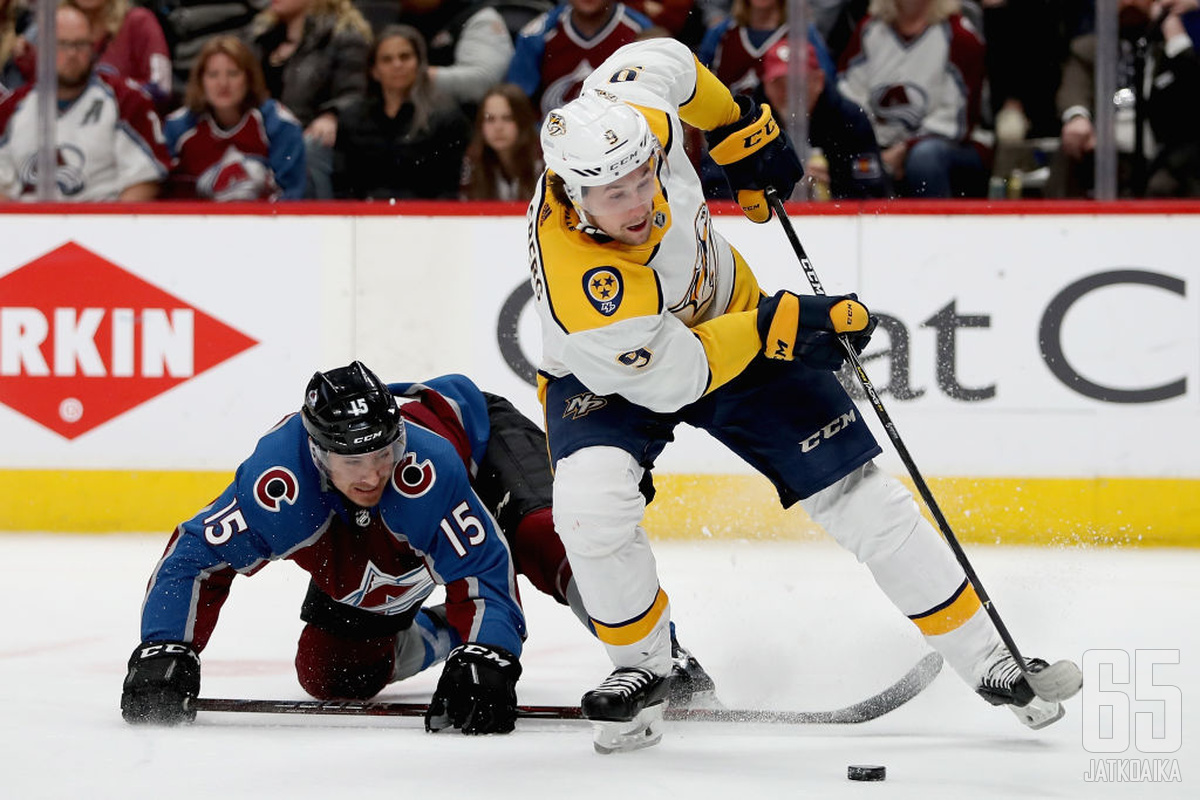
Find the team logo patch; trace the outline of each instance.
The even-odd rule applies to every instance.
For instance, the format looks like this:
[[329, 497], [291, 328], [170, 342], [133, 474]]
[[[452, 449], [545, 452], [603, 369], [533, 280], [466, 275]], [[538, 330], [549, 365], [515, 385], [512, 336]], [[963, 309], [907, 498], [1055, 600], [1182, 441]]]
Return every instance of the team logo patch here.
[[666, 214], [662, 211], [656, 211], [653, 218], [653, 225], [657, 228], [663, 228], [666, 223]]
[[272, 512], [279, 512], [284, 503], [291, 505], [297, 500], [299, 491], [298, 481], [294, 473], [285, 467], [279, 466], [273, 466], [266, 470], [256, 479], [253, 489], [253, 496], [260, 507]]
[[637, 369], [641, 369], [650, 363], [652, 356], [651, 352], [645, 348], [639, 348], [637, 350], [629, 351], [621, 354], [616, 358], [620, 364]]
[[617, 311], [623, 297], [623, 285], [620, 274], [614, 267], [595, 267], [584, 274], [583, 279], [583, 286], [587, 297], [597, 311], [606, 316], [610, 316]]
[[549, 136], [560, 136], [565, 134], [565, 121], [558, 113], [550, 113], [546, 121], [546, 131]]
[[873, 180], [882, 177], [882, 166], [878, 158], [873, 154], [868, 153], [859, 156], [854, 159], [852, 163], [852, 173], [855, 180]]
[[571, 397], [566, 400], [563, 414], [563, 418], [579, 419], [590, 413], [606, 406], [608, 401], [604, 398], [597, 396], [590, 392], [585, 392]]
[[405, 497], [412, 498], [420, 497], [429, 491], [436, 481], [436, 471], [432, 463], [428, 460], [418, 462], [415, 454], [407, 452], [393, 470], [392, 479], [392, 484], [396, 491]]

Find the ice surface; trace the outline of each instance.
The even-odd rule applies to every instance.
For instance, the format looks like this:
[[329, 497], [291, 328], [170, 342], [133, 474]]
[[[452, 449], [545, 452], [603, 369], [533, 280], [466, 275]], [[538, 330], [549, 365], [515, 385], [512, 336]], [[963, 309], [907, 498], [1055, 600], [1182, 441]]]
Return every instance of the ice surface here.
[[[1087, 648], [1179, 650], [1181, 664], [1156, 668], [1155, 681], [1180, 687], [1184, 705], [1183, 748], [1173, 753], [1090, 754], [1083, 748], [1081, 697], [1068, 701], [1068, 717], [1042, 732], [1027, 731], [1007, 710], [991, 708], [973, 695], [948, 668], [925, 693], [894, 713], [874, 722], [843, 727], [669, 723], [662, 745], [632, 754], [597, 756], [586, 723], [522, 721], [512, 736], [479, 738], [423, 732], [419, 718], [342, 718], [203, 713], [192, 727], [134, 728], [123, 723], [117, 708], [126, 659], [137, 641], [141, 593], [167, 537], [132, 534], [93, 536], [0, 534], [2, 632], [0, 643], [0, 797], [7, 798], [483, 798], [487, 800], [678, 798], [1147, 798], [1200, 796], [1200, 734], [1190, 725], [1200, 684], [1196, 609], [1200, 604], [1200, 553], [1190, 551], [970, 548], [970, 558], [1025, 654], [1080, 661]], [[926, 650], [915, 629], [894, 610], [851, 556], [827, 543], [710, 542], [656, 544], [662, 582], [670, 595], [681, 639], [709, 669], [728, 705], [805, 710], [836, 708], [866, 697], [900, 677]], [[203, 662], [203, 696], [303, 699], [291, 666], [307, 576], [288, 562], [237, 581]], [[522, 704], [572, 704], [610, 670], [604, 654], [568, 612], [522, 584], [530, 626], [519, 693]], [[1178, 758], [1181, 783], [1090, 783], [1083, 780], [1091, 758]], [[380, 699], [425, 702], [436, 680], [437, 671], [389, 688]], [[846, 780], [847, 764], [886, 764], [887, 782], [859, 784]], [[1140, 701], [1132, 710], [1151, 711], [1155, 705]]]

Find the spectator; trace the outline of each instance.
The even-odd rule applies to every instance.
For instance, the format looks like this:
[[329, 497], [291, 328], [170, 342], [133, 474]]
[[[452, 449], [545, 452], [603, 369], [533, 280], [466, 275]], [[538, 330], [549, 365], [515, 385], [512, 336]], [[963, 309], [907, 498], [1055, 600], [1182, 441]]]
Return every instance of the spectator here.
[[487, 90], [503, 78], [513, 55], [513, 44], [504, 20], [498, 11], [484, 0], [391, 0], [387, 3], [372, 5], [371, 26], [377, 33], [388, 25], [406, 24], [419, 30], [427, 42], [429, 62], [429, 76], [433, 86], [472, 114]]
[[734, 0], [730, 14], [707, 31], [697, 52], [698, 60], [710, 69], [735, 94], [752, 92], [760, 85], [763, 55], [775, 44], [787, 36], [787, 0]]
[[364, 18], [347, 0], [271, 0], [270, 8], [255, 19], [250, 28], [250, 46], [262, 67], [268, 91], [294, 114], [304, 128], [308, 182], [307, 196], [322, 199], [332, 198], [333, 149], [339, 131], [339, 117], [347, 107], [362, 100], [366, 88], [365, 67], [371, 32]]
[[983, 0], [982, 9], [984, 32], [987, 42], [986, 69], [989, 82], [989, 97], [997, 138], [1002, 143], [1013, 143], [1027, 138], [1057, 137], [1060, 124], [1055, 107], [1055, 93], [1060, 83], [1062, 65], [1066, 56], [1068, 38], [1066, 30], [1069, 3], [1062, 0]]
[[[1114, 131], [1118, 153], [1118, 192], [1124, 196], [1200, 196], [1200, 68], [1194, 43], [1185, 29], [1182, 16], [1199, 8], [1198, 0], [1119, 0], [1119, 58]], [[1095, 108], [1094, 82], [1096, 39], [1093, 33], [1073, 38], [1057, 98], [1062, 121], [1060, 151], [1052, 167], [1048, 196], [1085, 196], [1092, 190], [1096, 138], [1091, 116]], [[1152, 20], [1152, 12], [1157, 8], [1162, 16]]]
[[[56, 123], [56, 201], [144, 201], [153, 199], [168, 170], [169, 158], [151, 98], [132, 81], [93, 70], [94, 46], [88, 19], [79, 9], [64, 5], [56, 11], [56, 95], [60, 109]], [[39, 136], [36, 95], [29, 83], [0, 99], [0, 198], [31, 200], [37, 199]]]
[[648, 18], [613, 0], [567, 0], [546, 13], [534, 19], [519, 35], [506, 80], [518, 85], [538, 106], [540, 116], [578, 96], [583, 80], [619, 47], [635, 40], [641, 32], [652, 24]]
[[[167, 38], [172, 57], [172, 87], [184, 87], [187, 83], [198, 54], [207, 41], [221, 34], [237, 35], [269, 4], [269, 0], [154, 0], [149, 6], [154, 8]], [[173, 99], [175, 108], [182, 102], [181, 91], [176, 88]]]
[[460, 196], [466, 200], [530, 200], [544, 167], [537, 128], [538, 116], [527, 96], [515, 84], [499, 84], [484, 96], [475, 120], [474, 133], [465, 154]]
[[62, 0], [62, 4], [78, 8], [88, 20], [99, 72], [133, 80], [145, 88], [160, 107], [165, 107], [172, 89], [172, 65], [164, 32], [153, 12], [145, 8], [132, 6], [129, 0]]
[[337, 196], [360, 198], [457, 198], [463, 155], [469, 134], [469, 123], [454, 103], [433, 89], [429, 79], [425, 42], [419, 31], [409, 26], [389, 26], [380, 33], [368, 55], [368, 88], [365, 98], [345, 109], [336, 146], [340, 167], [335, 175]]
[[991, 149], [974, 140], [979, 122], [984, 75], [985, 47], [980, 37], [960, 13], [960, 0], [874, 0], [842, 57], [839, 91], [868, 112], [886, 165], [900, 194], [919, 197], [981, 196], [985, 195]]
[[172, 197], [196, 197], [215, 200], [267, 200], [303, 198], [306, 180], [303, 135], [299, 123], [287, 109], [269, 97], [260, 67], [247, 46], [234, 36], [220, 36], [209, 39], [197, 57], [186, 85], [185, 105], [166, 120], [165, 133], [173, 164], [168, 186]]
[[[805, 166], [807, 181], [828, 186], [831, 199], [885, 198], [891, 195], [890, 181], [883, 169], [880, 151], [870, 122], [861, 108], [843, 97], [827, 82], [825, 74], [818, 64], [816, 49], [810, 45], [805, 48], [807, 61], [805, 71], [809, 145], [820, 149], [825, 164], [813, 157]], [[787, 88], [788, 61], [792, 50], [785, 38], [772, 47], [764, 57], [763, 90], [778, 119], [787, 119], [790, 104]]]
[[693, 49], [697, 47], [707, 27], [704, 21], [704, 14], [697, 0], [630, 0], [626, 4], [629, 8], [646, 16], [654, 26], [666, 29], [668, 38], [676, 38]]
[[0, 0], [0, 97], [34, 79], [34, 65], [28, 56], [28, 42], [20, 35], [30, 20], [31, 15], [22, 0]]

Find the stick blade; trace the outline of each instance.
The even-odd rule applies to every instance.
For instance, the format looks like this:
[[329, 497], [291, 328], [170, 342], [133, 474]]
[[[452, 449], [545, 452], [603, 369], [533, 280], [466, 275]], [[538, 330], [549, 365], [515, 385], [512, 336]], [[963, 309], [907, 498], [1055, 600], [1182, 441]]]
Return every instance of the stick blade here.
[[1026, 674], [1026, 678], [1030, 686], [1039, 697], [1050, 702], [1061, 702], [1070, 698], [1080, 691], [1083, 683], [1082, 671], [1073, 661], [1063, 659], [1038, 671]]

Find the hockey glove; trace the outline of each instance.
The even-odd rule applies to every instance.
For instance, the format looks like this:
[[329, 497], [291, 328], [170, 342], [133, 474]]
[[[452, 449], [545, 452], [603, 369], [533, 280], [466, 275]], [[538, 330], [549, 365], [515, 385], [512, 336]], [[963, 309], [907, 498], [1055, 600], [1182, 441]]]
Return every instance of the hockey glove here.
[[844, 334], [856, 353], [861, 353], [878, 323], [854, 294], [842, 296], [800, 296], [784, 290], [759, 303], [757, 325], [767, 358], [788, 361], [798, 359], [810, 367], [835, 371], [845, 362], [845, 352], [837, 338]]
[[121, 702], [122, 715], [127, 722], [137, 724], [143, 723], [171, 725], [195, 720], [195, 708], [188, 708], [188, 700], [198, 697], [200, 685], [200, 659], [194, 648], [188, 642], [144, 642], [135, 649], [129, 660]]
[[517, 710], [515, 685], [522, 671], [518, 658], [504, 649], [480, 643], [464, 643], [450, 652], [425, 717], [426, 730], [435, 733], [448, 727], [458, 728], [465, 734], [509, 733], [514, 729]]
[[769, 105], [763, 104], [756, 109], [751, 98], [740, 95], [734, 98], [743, 113], [737, 122], [706, 132], [709, 152], [714, 161], [721, 166], [747, 217], [758, 224], [771, 220], [771, 210], [765, 199], [765, 190], [772, 186], [783, 200], [789, 197], [803, 173], [803, 168], [787, 135], [774, 119]]

